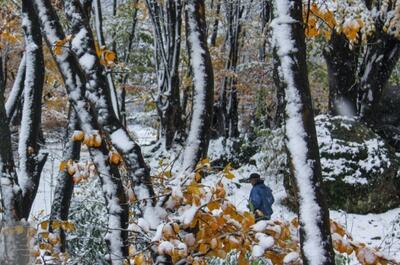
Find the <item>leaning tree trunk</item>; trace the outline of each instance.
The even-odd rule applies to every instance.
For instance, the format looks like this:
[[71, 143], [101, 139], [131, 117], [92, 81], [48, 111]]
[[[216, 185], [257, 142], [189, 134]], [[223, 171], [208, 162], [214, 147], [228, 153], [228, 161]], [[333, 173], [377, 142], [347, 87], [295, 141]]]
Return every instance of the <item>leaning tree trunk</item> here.
[[210, 135], [210, 129], [212, 118], [214, 81], [213, 70], [211, 59], [207, 45], [205, 10], [204, 0], [188, 0], [185, 11], [186, 13], [186, 32], [188, 47], [188, 51], [190, 59], [190, 66], [193, 78], [193, 92], [192, 115], [189, 133], [183, 155], [182, 171], [190, 171], [194, 169], [199, 160], [207, 156], [208, 147]]
[[273, 23], [274, 36], [280, 59], [283, 79], [285, 83], [286, 113], [286, 134], [287, 140], [286, 145], [288, 150], [295, 183], [296, 183], [299, 202], [300, 237], [301, 251], [304, 265], [334, 265], [334, 255], [330, 233], [329, 212], [323, 196], [321, 169], [311, 98], [307, 73], [305, 40], [302, 16], [302, 0], [277, 0], [277, 17]]
[[[78, 58], [84, 72], [87, 78], [87, 97], [97, 113], [99, 123], [105, 132], [109, 134], [110, 139], [113, 146], [123, 157], [132, 186], [138, 199], [144, 202], [155, 202], [153, 189], [150, 177], [150, 171], [144, 160], [140, 147], [132, 138], [129, 134], [127, 130], [118, 119], [113, 111], [111, 98], [110, 94], [112, 94], [107, 85], [107, 81], [103, 74], [103, 69], [96, 54], [92, 32], [83, 12], [80, 4], [78, 0], [67, 0], [65, 3], [65, 10], [67, 15], [70, 19], [72, 27], [72, 32], [75, 36], [72, 42], [72, 49]], [[87, 60], [93, 63], [87, 64]]]
[[22, 0], [22, 25], [25, 35], [26, 50], [25, 51], [26, 69], [24, 85], [22, 118], [18, 146], [19, 163], [18, 172], [18, 181], [22, 190], [23, 198], [23, 217], [27, 219], [28, 217], [39, 185], [40, 175], [47, 157], [47, 154], [40, 153], [39, 136], [40, 132], [42, 101], [41, 103], [44, 80], [44, 63], [42, 47], [42, 39], [38, 17], [34, 11], [33, 4], [30, 0]]
[[[105, 239], [110, 252], [110, 260], [112, 264], [122, 264], [128, 255], [128, 245], [127, 247], [128, 234], [127, 230], [128, 224], [128, 206], [120, 175], [117, 167], [109, 161], [109, 150], [106, 142], [99, 129], [93, 110], [85, 96], [85, 91], [86, 79], [76, 58], [69, 50], [63, 50], [62, 54], [53, 56], [62, 75], [72, 107], [76, 113], [85, 136], [91, 139], [88, 143], [89, 153], [98, 173], [105, 199], [108, 216], [108, 229]], [[65, 39], [65, 35], [54, 10], [49, 0], [35, 0], [35, 9], [41, 22], [43, 33], [50, 49], [53, 44]]]
[[10, 122], [17, 108], [18, 104], [20, 101], [22, 93], [24, 86], [25, 75], [26, 69], [26, 59], [25, 52], [23, 56], [22, 56], [20, 64], [12, 87], [9, 95], [5, 104], [5, 108], [7, 117], [9, 121]]
[[[70, 204], [74, 187], [73, 179], [68, 172], [68, 167], [63, 167], [58, 174], [57, 182], [54, 193], [54, 197], [51, 208], [50, 221], [67, 221], [68, 219]], [[76, 162], [80, 160], [81, 141], [74, 141], [73, 137], [75, 132], [80, 131], [79, 121], [78, 121], [76, 113], [70, 107], [68, 125], [66, 135], [66, 143], [64, 148], [62, 161], [64, 162], [71, 161]], [[59, 236], [60, 242], [55, 245], [54, 253], [65, 253], [67, 246], [65, 231], [62, 228], [52, 231], [54, 235]]]
[[328, 70], [329, 92], [329, 109], [332, 115], [339, 115], [337, 114], [352, 116], [356, 115], [357, 92], [356, 87], [354, 87], [356, 80], [359, 54], [361, 49], [357, 46], [350, 48], [349, 43], [345, 35], [337, 33], [335, 30], [332, 30], [331, 37], [327, 46], [324, 50], [323, 54], [326, 61]]

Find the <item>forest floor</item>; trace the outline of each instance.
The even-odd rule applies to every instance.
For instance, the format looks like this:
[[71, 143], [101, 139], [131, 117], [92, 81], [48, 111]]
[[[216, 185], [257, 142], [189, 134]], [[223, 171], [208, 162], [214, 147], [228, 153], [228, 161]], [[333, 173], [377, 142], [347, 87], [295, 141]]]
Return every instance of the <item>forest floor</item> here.
[[[345, 227], [352, 236], [354, 240], [366, 243], [367, 245], [378, 249], [385, 254], [400, 261], [400, 208], [385, 212], [381, 214], [370, 214], [364, 215], [352, 214], [341, 211], [330, 210], [330, 217]], [[263, 162], [259, 154], [254, 156], [256, 163], [255, 165], [246, 164], [233, 171], [236, 177], [232, 180], [224, 179], [222, 180], [227, 190], [228, 199], [240, 210], [244, 211], [247, 210], [248, 199], [251, 188], [251, 184], [243, 184], [239, 183], [239, 179], [246, 178], [251, 172], [259, 172], [264, 178], [265, 184], [271, 187], [275, 200], [273, 207], [273, 212], [272, 219], [292, 220], [296, 215], [281, 203], [286, 196], [282, 180], [274, 176], [266, 176], [263, 171]], [[46, 138], [49, 157], [43, 172], [37, 196], [34, 202], [31, 217], [32, 221], [42, 220], [49, 214], [61, 157], [63, 139], [62, 134], [52, 133]], [[159, 167], [159, 157], [155, 155], [148, 155], [150, 149], [149, 144], [156, 140], [156, 129], [149, 125], [149, 113], [141, 112], [138, 113], [135, 106], [136, 115], [129, 118], [129, 130], [134, 133], [138, 142], [143, 147], [143, 151], [151, 168], [155, 169]], [[221, 179], [218, 175], [211, 175], [203, 180], [205, 184], [212, 185]], [[210, 143], [210, 152], [221, 152], [216, 147], [216, 139]], [[347, 264], [358, 264], [353, 254]], [[82, 159], [88, 159], [88, 152], [83, 148]], [[171, 161], [176, 154], [172, 154], [170, 158]], [[139, 111], [143, 110], [139, 107]]]

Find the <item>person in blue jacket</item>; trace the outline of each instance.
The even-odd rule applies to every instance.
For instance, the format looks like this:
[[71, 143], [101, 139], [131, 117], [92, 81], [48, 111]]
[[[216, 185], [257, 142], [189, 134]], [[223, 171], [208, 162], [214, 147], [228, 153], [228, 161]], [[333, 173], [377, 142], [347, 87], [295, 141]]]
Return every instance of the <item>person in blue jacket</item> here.
[[254, 212], [256, 217], [256, 221], [263, 220], [269, 220], [273, 212], [272, 209], [272, 205], [274, 202], [274, 198], [271, 189], [265, 185], [263, 181], [258, 173], [253, 173], [249, 176], [248, 180], [253, 186], [251, 191], [249, 200], [250, 202], [250, 209]]

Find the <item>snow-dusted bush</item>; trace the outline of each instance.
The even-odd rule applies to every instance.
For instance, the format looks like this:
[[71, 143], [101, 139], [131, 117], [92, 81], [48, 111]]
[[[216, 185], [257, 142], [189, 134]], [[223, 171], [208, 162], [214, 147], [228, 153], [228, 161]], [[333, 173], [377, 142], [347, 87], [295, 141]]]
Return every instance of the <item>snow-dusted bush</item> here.
[[[360, 213], [377, 212], [382, 212], [397, 206], [400, 202], [400, 198], [396, 195], [397, 191], [400, 187], [400, 179], [398, 176], [399, 165], [394, 150], [386, 144], [384, 140], [371, 129], [357, 120], [339, 116], [333, 117], [322, 115], [316, 116], [316, 127], [321, 158], [322, 174], [326, 196], [330, 209], [341, 209], [350, 212]], [[289, 195], [290, 200], [294, 201], [294, 187], [288, 176], [286, 176], [285, 186]]]
[[98, 179], [96, 178], [83, 183], [75, 188], [75, 191], [71, 203], [70, 213], [69, 217], [75, 225], [76, 229], [74, 232], [68, 234], [68, 252], [71, 258], [69, 264], [83, 265], [102, 264], [109, 264], [106, 259], [106, 255], [108, 252], [104, 237], [106, 233], [107, 225], [107, 216], [104, 199], [102, 193]]

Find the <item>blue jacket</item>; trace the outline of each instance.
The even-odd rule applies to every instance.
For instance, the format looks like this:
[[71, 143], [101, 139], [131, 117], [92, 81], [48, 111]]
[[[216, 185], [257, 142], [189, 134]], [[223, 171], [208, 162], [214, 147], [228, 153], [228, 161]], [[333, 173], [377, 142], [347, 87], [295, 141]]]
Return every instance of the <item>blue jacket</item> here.
[[253, 213], [257, 210], [261, 211], [264, 215], [265, 217], [269, 219], [273, 213], [272, 208], [272, 204], [274, 203], [274, 199], [272, 194], [272, 190], [263, 183], [263, 181], [260, 181], [254, 185], [251, 191], [250, 196], [250, 202], [253, 208]]

